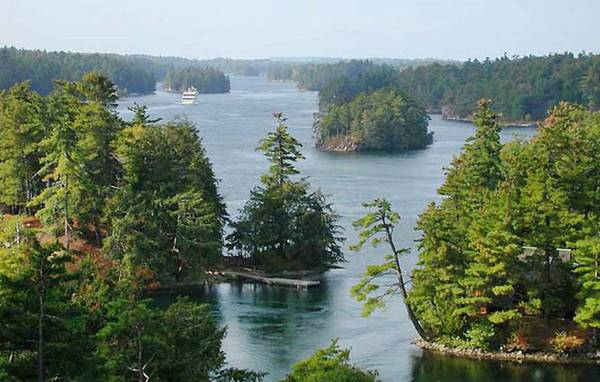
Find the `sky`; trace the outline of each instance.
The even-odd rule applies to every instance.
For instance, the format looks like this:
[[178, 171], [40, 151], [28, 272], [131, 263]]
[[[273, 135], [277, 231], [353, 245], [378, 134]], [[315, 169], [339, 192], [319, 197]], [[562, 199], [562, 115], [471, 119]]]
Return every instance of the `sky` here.
[[534, 54], [539, 55], [560, 52], [600, 52], [600, 0], [289, 0], [0, 0], [0, 45], [39, 49], [90, 52], [137, 53], [205, 59], [217, 57], [246, 58], [291, 57], [396, 58], [433, 58], [463, 60], [477, 58]]

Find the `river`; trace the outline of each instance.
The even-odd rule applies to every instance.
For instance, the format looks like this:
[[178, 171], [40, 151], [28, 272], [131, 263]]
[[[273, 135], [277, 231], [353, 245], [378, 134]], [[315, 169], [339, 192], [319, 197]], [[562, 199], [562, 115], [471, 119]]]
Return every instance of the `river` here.
[[[287, 116], [291, 133], [304, 145], [303, 152], [306, 157], [298, 166], [314, 187], [322, 189], [340, 215], [347, 239], [345, 247], [354, 242], [357, 236], [350, 223], [362, 214], [361, 203], [377, 197], [386, 197], [403, 217], [395, 239], [403, 246], [413, 248], [413, 252], [402, 259], [408, 270], [416, 263], [415, 241], [420, 235], [414, 228], [419, 214], [429, 202], [441, 199], [436, 192], [443, 180], [445, 167], [475, 129], [470, 123], [445, 121], [436, 115], [431, 115], [430, 128], [434, 133], [434, 142], [428, 149], [400, 154], [342, 154], [320, 152], [314, 148], [312, 136], [313, 113], [317, 110], [317, 92], [297, 91], [293, 83], [269, 81], [262, 77], [232, 77], [231, 92], [227, 94], [199, 95], [197, 105], [179, 105], [179, 95], [158, 91], [154, 94], [123, 99], [118, 109], [125, 118], [132, 117], [126, 106], [136, 103], [147, 105], [151, 116], [167, 120], [183, 117], [195, 122], [220, 182], [219, 186], [231, 216], [235, 217], [262, 173], [266, 171], [268, 163], [255, 149], [257, 142], [273, 128], [271, 113], [281, 111]], [[300, 290], [257, 285], [222, 284], [197, 291], [194, 298], [211, 304], [219, 322], [229, 328], [223, 347], [232, 366], [268, 372], [267, 382], [280, 380], [294, 362], [310, 356], [317, 348], [327, 346], [331, 338], [339, 338], [340, 344], [351, 349], [351, 358], [358, 366], [379, 370], [383, 381], [466, 381], [585, 381], [600, 380], [600, 368], [539, 365], [524, 365], [456, 359], [421, 351], [410, 342], [416, 336], [400, 300], [391, 301], [387, 309], [366, 318], [361, 317], [361, 307], [350, 295], [349, 290], [358, 280], [366, 265], [381, 260], [382, 251], [368, 248], [360, 254], [345, 251], [348, 261], [343, 268], [325, 273], [323, 287], [309, 290]], [[532, 128], [507, 128], [502, 133], [502, 140], [530, 137], [536, 130]]]

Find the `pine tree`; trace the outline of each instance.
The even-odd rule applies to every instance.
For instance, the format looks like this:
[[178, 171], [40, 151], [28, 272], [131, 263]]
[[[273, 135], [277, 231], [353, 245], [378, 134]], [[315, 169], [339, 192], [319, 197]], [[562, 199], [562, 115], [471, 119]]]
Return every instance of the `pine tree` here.
[[494, 191], [503, 178], [503, 171], [501, 158], [500, 127], [497, 120], [497, 115], [491, 110], [491, 100], [480, 100], [475, 117], [476, 131], [474, 136], [468, 139], [459, 156], [453, 159], [451, 166], [447, 171], [446, 178], [439, 190], [440, 194], [447, 197], [439, 205], [431, 204], [420, 217], [416, 227], [424, 233], [420, 245], [420, 267], [413, 272], [413, 291], [409, 299], [424, 327], [435, 336], [452, 334], [463, 330], [466, 324], [465, 320], [457, 318], [457, 313], [464, 312], [460, 301], [470, 301], [477, 290], [467, 290], [461, 285], [471, 260], [471, 255], [475, 256], [469, 235], [473, 223], [485, 202], [485, 196]]
[[47, 135], [40, 144], [43, 155], [41, 159], [42, 167], [39, 172], [47, 183], [47, 187], [32, 201], [32, 205], [41, 207], [36, 214], [41, 218], [44, 224], [57, 230], [62, 221], [65, 247], [69, 248], [71, 233], [73, 226], [73, 208], [78, 202], [82, 192], [81, 184], [82, 174], [83, 153], [78, 145], [78, 136], [74, 124], [81, 102], [70, 93], [75, 84], [66, 82], [57, 82], [57, 88], [49, 98], [48, 103], [48, 111], [50, 118], [50, 127]]
[[[408, 300], [408, 293], [406, 287], [408, 280], [408, 275], [403, 272], [400, 260], [402, 255], [410, 251], [406, 248], [397, 248], [393, 236], [395, 226], [400, 222], [400, 215], [391, 209], [391, 205], [386, 199], [376, 199], [371, 202], [362, 204], [364, 208], [371, 209], [366, 215], [353, 223], [354, 228], [363, 229], [359, 234], [359, 242], [350, 248], [355, 251], [360, 251], [369, 240], [375, 248], [382, 243], [386, 243], [390, 248], [391, 254], [387, 255], [383, 264], [367, 266], [367, 270], [359, 283], [352, 288], [352, 293], [360, 302], [365, 301], [363, 314], [370, 315], [374, 310], [385, 306], [385, 300], [396, 295], [401, 295], [407, 311], [408, 317], [421, 338], [428, 339], [429, 335], [422, 327], [413, 309]], [[380, 280], [385, 280], [389, 275], [396, 279], [391, 285], [387, 285], [381, 294], [375, 294], [382, 286]]]
[[282, 113], [274, 113], [273, 116], [277, 125], [276, 130], [268, 134], [266, 138], [260, 141], [259, 146], [257, 150], [263, 153], [272, 163], [267, 174], [261, 177], [261, 181], [266, 188], [275, 185], [282, 189], [284, 182], [289, 181], [291, 176], [299, 174], [299, 172], [294, 165], [297, 161], [305, 159], [299, 150], [302, 146], [288, 131], [285, 122], [287, 120]]
[[67, 270], [65, 265], [73, 260], [68, 253], [56, 247], [41, 247], [35, 240], [22, 245], [19, 250], [24, 262], [17, 273], [5, 273], [0, 271], [0, 318], [2, 323], [0, 337], [0, 353], [11, 353], [10, 361], [4, 366], [9, 375], [22, 379], [52, 380], [58, 378], [70, 379], [82, 375], [88, 370], [93, 370], [93, 365], [88, 363], [93, 344], [85, 329], [85, 315], [78, 305], [72, 303], [71, 298], [74, 291], [74, 283], [78, 275]]
[[112, 223], [111, 232], [105, 244], [107, 252], [118, 258], [131, 255], [136, 265], [145, 266], [154, 271], [161, 280], [181, 279], [199, 272], [202, 266], [214, 263], [220, 256], [223, 243], [222, 234], [226, 216], [225, 207], [217, 188], [217, 182], [199, 137], [193, 126], [187, 120], [174, 123], [145, 125], [136, 124], [124, 129], [114, 144], [117, 157], [122, 164], [122, 176], [117, 186], [118, 190], [111, 200], [108, 215]]
[[234, 231], [228, 236], [229, 248], [238, 252], [238, 256], [250, 258], [254, 266], [276, 269], [319, 268], [343, 261], [343, 255], [339, 246], [341, 240], [337, 223], [338, 217], [320, 192], [309, 192], [309, 184], [304, 180], [295, 180], [292, 176], [300, 174], [295, 166], [296, 162], [304, 158], [300, 151], [301, 144], [287, 131], [286, 118], [280, 113], [274, 113], [274, 118], [277, 125], [276, 129], [260, 142], [258, 150], [264, 153], [271, 163], [268, 172], [261, 177], [261, 185], [251, 191], [250, 199], [240, 211], [240, 219], [232, 224]]
[[44, 135], [44, 105], [40, 96], [29, 90], [29, 83], [25, 82], [13, 86], [8, 92], [0, 93], [0, 182], [2, 186], [0, 190], [0, 204], [7, 206], [12, 206], [14, 213], [28, 213], [27, 205], [40, 191], [42, 184], [38, 172], [40, 168], [40, 157], [38, 146]]
[[578, 297], [580, 304], [576, 312], [575, 321], [585, 328], [593, 328], [594, 336], [593, 342], [596, 347], [599, 345], [598, 330], [600, 327], [600, 218], [597, 216], [590, 216], [586, 222], [584, 232], [586, 237], [580, 240], [575, 243], [575, 267], [574, 272], [578, 275], [579, 288]]

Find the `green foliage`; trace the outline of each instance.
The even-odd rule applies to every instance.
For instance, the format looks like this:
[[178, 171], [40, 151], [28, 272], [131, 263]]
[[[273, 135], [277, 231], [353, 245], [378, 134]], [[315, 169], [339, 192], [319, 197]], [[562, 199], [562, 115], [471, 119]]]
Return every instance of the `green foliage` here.
[[[125, 379], [171, 381], [261, 381], [262, 373], [227, 368], [221, 346], [226, 331], [217, 327], [207, 306], [180, 299], [162, 311], [143, 296], [159, 282], [193, 276], [220, 258], [226, 214], [211, 166], [194, 126], [186, 121], [159, 124], [148, 116], [145, 107], [134, 108], [135, 120], [127, 124], [116, 115], [116, 88], [108, 78], [98, 73], [88, 73], [78, 82], [58, 81], [50, 96], [42, 97], [30, 91], [27, 84], [16, 85], [8, 92], [0, 92], [0, 132], [5, 150], [0, 155], [0, 177], [7, 186], [0, 195], [0, 209], [17, 215], [2, 215], [0, 223], [0, 377], [11, 380], [52, 380], [121, 381]], [[319, 227], [305, 214], [301, 224]], [[64, 245], [58, 244], [64, 234]], [[41, 243], [54, 242], [53, 247]]]
[[[395, 295], [401, 295], [407, 311], [408, 316], [416, 330], [423, 339], [428, 339], [429, 335], [422, 327], [409, 302], [405, 279], [400, 262], [400, 257], [410, 249], [396, 247], [393, 236], [395, 226], [400, 222], [400, 215], [392, 210], [390, 203], [384, 199], [376, 199], [371, 202], [363, 203], [363, 207], [370, 209], [367, 214], [353, 223], [354, 228], [361, 229], [358, 243], [350, 247], [354, 251], [360, 251], [366, 243], [370, 241], [374, 248], [384, 243], [390, 247], [391, 254], [384, 257], [384, 263], [379, 265], [369, 265], [359, 283], [352, 288], [351, 293], [359, 302], [364, 302], [363, 315], [368, 317], [375, 309], [385, 307], [385, 300]], [[376, 294], [382, 286], [383, 292]], [[394, 278], [392, 282], [388, 282], [390, 278]]]
[[340, 382], [373, 382], [378, 381], [377, 372], [362, 370], [350, 364], [350, 351], [346, 349], [340, 349], [337, 340], [333, 340], [329, 347], [319, 350], [310, 358], [299, 362], [292, 366], [292, 372], [281, 382], [319, 382], [323, 381]]
[[401, 273], [400, 265], [398, 260], [401, 255], [409, 251], [405, 248], [396, 249], [392, 240], [394, 228], [400, 220], [399, 214], [391, 210], [391, 205], [386, 199], [376, 199], [371, 202], [363, 203], [363, 207], [369, 210], [368, 214], [352, 223], [356, 229], [361, 229], [358, 242], [350, 247], [351, 250], [358, 252], [370, 241], [374, 248], [383, 243], [390, 245], [393, 253], [384, 257], [384, 264], [369, 265], [360, 282], [352, 288], [351, 293], [359, 302], [364, 302], [363, 315], [368, 317], [375, 309], [385, 307], [385, 300], [401, 293], [403, 286], [396, 282], [387, 285], [382, 293], [376, 294], [382, 286], [380, 280], [384, 281]]
[[87, 73], [80, 82], [59, 82], [52, 94], [46, 98], [48, 126], [45, 130], [45, 136], [37, 147], [42, 166], [37, 172], [46, 183], [46, 187], [31, 201], [30, 205], [39, 208], [37, 214], [47, 226], [57, 230], [61, 225], [65, 235], [69, 234], [75, 221], [83, 233], [89, 230], [93, 231], [99, 245], [100, 219], [105, 211], [105, 204], [116, 182], [118, 166], [111, 149], [111, 144], [122, 125], [113, 108], [116, 97], [116, 88], [107, 78], [97, 73]]
[[318, 138], [317, 146], [327, 147], [331, 146], [335, 149], [342, 149], [348, 147], [361, 151], [383, 150], [388, 151], [404, 151], [410, 149], [422, 149], [433, 142], [433, 134], [427, 130], [429, 118], [425, 110], [408, 97], [390, 89], [377, 91], [370, 94], [363, 93], [350, 102], [336, 106], [331, 106], [315, 124], [316, 134]]
[[495, 334], [494, 326], [489, 323], [474, 323], [465, 333], [467, 347], [478, 349], [489, 349], [493, 338]]
[[484, 61], [472, 60], [459, 64], [434, 62], [423, 65], [408, 65], [397, 70], [391, 67], [374, 65], [370, 62], [354, 62], [288, 69], [291, 78], [299, 82], [300, 86], [311, 87], [304, 85], [303, 77], [317, 80], [315, 90], [320, 90], [321, 109], [326, 110], [329, 106], [347, 103], [361, 94], [391, 87], [414, 98], [428, 110], [440, 112], [450, 118], [472, 118], [479, 98], [495, 99], [496, 109], [506, 121], [533, 121], [543, 119], [551, 107], [558, 105], [561, 100], [585, 105], [592, 110], [597, 110], [600, 104], [600, 56], [592, 54], [575, 55], [568, 53], [537, 57], [533, 56], [509, 58], [505, 56], [492, 60], [488, 59]]
[[30, 236], [15, 247], [15, 251], [21, 258], [20, 267], [17, 272], [0, 269], [0, 348], [0, 357], [6, 356], [9, 360], [3, 364], [0, 374], [4, 373], [19, 380], [28, 380], [38, 378], [50, 379], [57, 378], [73, 379], [94, 371], [95, 367], [89, 355], [93, 350], [93, 341], [86, 329], [85, 313], [79, 305], [69, 303], [69, 299], [75, 290], [78, 274], [67, 271], [66, 265], [73, 260], [69, 253], [55, 247], [42, 247]]
[[234, 230], [228, 238], [230, 249], [236, 251], [239, 256], [248, 258], [252, 265], [271, 270], [312, 269], [325, 267], [345, 260], [340, 247], [339, 227], [337, 224], [338, 216], [319, 191], [309, 193], [309, 184], [304, 180], [297, 181], [291, 178], [299, 173], [295, 166], [296, 162], [304, 158], [300, 152], [301, 145], [287, 130], [285, 119], [281, 113], [274, 113], [277, 129], [261, 141], [259, 148], [272, 163], [267, 173], [261, 177], [261, 185], [251, 191], [250, 199], [241, 210], [239, 220], [231, 224]]
[[575, 272], [578, 276], [578, 281], [580, 285], [578, 296], [581, 303], [576, 313], [575, 321], [584, 327], [600, 328], [600, 225], [600, 220], [597, 216], [591, 215], [586, 222], [585, 229], [586, 237], [576, 242], [575, 261]]
[[152, 375], [156, 370], [153, 362], [161, 347], [161, 339], [158, 333], [159, 328], [158, 323], [157, 313], [147, 306], [147, 302], [139, 301], [116, 300], [108, 302], [106, 322], [96, 335], [98, 343], [98, 357], [104, 361], [103, 368], [108, 380], [116, 380], [120, 377], [131, 377], [142, 375], [142, 381], [145, 375]]
[[150, 306], [150, 301], [138, 301], [116, 300], [109, 303], [106, 324], [97, 332], [98, 348], [97, 353], [103, 364], [104, 379], [117, 381], [127, 377], [145, 380], [147, 376], [159, 381], [234, 381], [245, 382], [260, 381], [262, 375], [251, 371], [225, 368], [225, 356], [221, 349], [222, 340], [226, 330], [217, 328], [208, 306], [194, 303], [185, 298], [180, 298], [165, 310], [159, 310]]
[[557, 333], [552, 340], [551, 344], [554, 350], [558, 353], [564, 354], [569, 353], [575, 352], [581, 349], [585, 342], [583, 339], [573, 334], [570, 334], [564, 331], [562, 331]]
[[[583, 327], [598, 327], [596, 263], [598, 227], [599, 146], [600, 116], [581, 107], [564, 103], [552, 110], [536, 137], [529, 142], [500, 143], [498, 120], [489, 101], [481, 101], [475, 116], [477, 130], [448, 170], [446, 180], [438, 191], [445, 197], [439, 205], [431, 204], [420, 217], [417, 227], [424, 233], [420, 245], [420, 262], [413, 274], [413, 287], [408, 300], [425, 329], [435, 338], [450, 338], [457, 343], [467, 346], [495, 348], [529, 318], [537, 316], [547, 320], [570, 320], [576, 309], [575, 320]], [[557, 248], [575, 248], [574, 262], [560, 257]], [[524, 246], [537, 248], [525, 251]]]
[[299, 174], [299, 172], [294, 165], [297, 161], [305, 159], [299, 150], [302, 146], [287, 130], [286, 120], [280, 112], [273, 114], [277, 124], [276, 130], [268, 134], [266, 138], [260, 141], [257, 150], [263, 153], [268, 160], [272, 163], [267, 174], [261, 177], [261, 182], [267, 187], [275, 187], [282, 188], [285, 182], [290, 182], [290, 177]]
[[223, 72], [211, 67], [187, 67], [180, 69], [174, 69], [168, 70], [164, 79], [164, 86], [168, 89], [180, 92], [190, 87], [195, 87], [199, 93], [227, 93], [230, 89], [230, 80]]
[[135, 264], [146, 266], [155, 271], [161, 280], [180, 279], [198, 272], [200, 267], [214, 262], [221, 256], [222, 232], [226, 214], [224, 205], [216, 187], [216, 180], [200, 139], [193, 125], [185, 120], [161, 125], [148, 125], [138, 124], [124, 129], [114, 143], [114, 150], [122, 165], [122, 174], [117, 193], [111, 198], [109, 216], [113, 227], [104, 247], [111, 253], [120, 258], [130, 253]]
[[27, 205], [38, 192], [42, 186], [40, 178], [37, 174], [41, 167], [38, 146], [43, 138], [44, 130], [44, 117], [45, 109], [40, 96], [29, 90], [29, 83], [25, 82], [13, 86], [9, 91], [0, 93], [0, 182], [2, 186], [0, 190], [0, 204], [15, 206], [17, 212], [26, 212]]
[[509, 58], [505, 56], [492, 60], [487, 59], [482, 62], [475, 60], [466, 62], [461, 65], [442, 65], [438, 64], [408, 69], [399, 74], [396, 86], [412, 95], [430, 109], [442, 111], [448, 116], [463, 118], [471, 116], [475, 110], [473, 106], [479, 98], [494, 98], [498, 112], [502, 113], [503, 118], [514, 121], [542, 120], [549, 109], [563, 101], [579, 103], [595, 108], [598, 100], [597, 96], [598, 76], [593, 77], [597, 70], [600, 56], [581, 54], [576, 57], [569, 53], [537, 57], [533, 56]]
[[291, 80], [296, 81], [300, 89], [320, 91], [323, 98], [332, 99], [341, 102], [346, 102], [350, 100], [344, 98], [348, 90], [347, 85], [352, 83], [354, 92], [356, 87], [360, 87], [360, 92], [366, 92], [373, 88], [379, 88], [395, 74], [395, 70], [391, 66], [379, 65], [372, 61], [354, 60], [349, 60], [332, 63], [314, 63], [289, 65], [272, 65], [267, 74], [269, 79], [280, 80]]

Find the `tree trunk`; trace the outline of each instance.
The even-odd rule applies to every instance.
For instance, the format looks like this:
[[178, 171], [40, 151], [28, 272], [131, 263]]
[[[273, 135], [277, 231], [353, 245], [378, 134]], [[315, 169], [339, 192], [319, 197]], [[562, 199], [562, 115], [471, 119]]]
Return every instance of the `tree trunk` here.
[[20, 208], [16, 217], [16, 232], [17, 248], [20, 250], [21, 239], [20, 220]]
[[142, 331], [139, 326], [135, 328], [137, 340], [137, 366], [138, 378], [138, 382], [147, 382], [147, 380], [144, 372], [143, 355], [142, 335]]
[[405, 283], [403, 278], [401, 266], [399, 260], [399, 255], [394, 243], [392, 233], [389, 226], [385, 220], [385, 217], [383, 217], [383, 223], [385, 227], [386, 234], [393, 253], [396, 271], [400, 293], [403, 299], [404, 304], [409, 318], [420, 337], [425, 340], [429, 340], [429, 337], [426, 332], [421, 325], [417, 317], [412, 308], [407, 301], [408, 295], [406, 290]]
[[69, 194], [68, 175], [65, 175], [65, 202], [64, 215], [65, 213], [64, 221], [65, 241], [65, 245], [66, 249], [69, 249], [70, 245], [69, 228], [69, 211], [68, 206], [69, 200], [68, 198]]
[[37, 377], [38, 382], [45, 382], [44, 350], [44, 330], [43, 332], [45, 309], [45, 280], [43, 258], [40, 261], [39, 275], [40, 279], [39, 302], [38, 330], [37, 349], [38, 354]]

